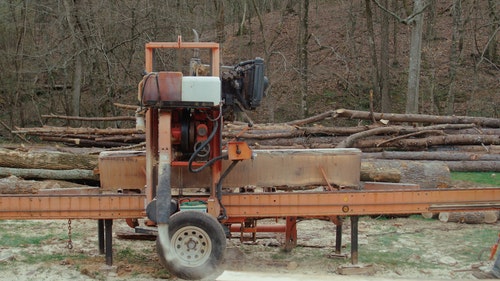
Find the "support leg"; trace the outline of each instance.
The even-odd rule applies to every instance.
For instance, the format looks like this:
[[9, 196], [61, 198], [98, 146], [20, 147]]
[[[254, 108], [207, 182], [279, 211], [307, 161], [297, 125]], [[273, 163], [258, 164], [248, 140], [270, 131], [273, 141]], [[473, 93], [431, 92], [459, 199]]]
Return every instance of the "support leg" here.
[[340, 219], [337, 225], [336, 223], [336, 235], [335, 252], [338, 256], [339, 255], [341, 254], [342, 238], [342, 222]]
[[287, 251], [291, 251], [297, 244], [297, 226], [296, 228], [297, 218], [295, 217], [286, 217], [286, 222], [285, 243], [285, 250]]
[[106, 219], [104, 220], [105, 228], [105, 247], [106, 265], [111, 266], [112, 266], [113, 262], [113, 258], [112, 239], [112, 228], [113, 220], [111, 219]]
[[98, 222], [98, 236], [99, 252], [101, 255], [105, 253], [104, 236], [104, 221], [103, 219], [99, 219]]
[[351, 221], [351, 262], [353, 265], [358, 263], [358, 223], [359, 217], [357, 216], [352, 216], [350, 217]]

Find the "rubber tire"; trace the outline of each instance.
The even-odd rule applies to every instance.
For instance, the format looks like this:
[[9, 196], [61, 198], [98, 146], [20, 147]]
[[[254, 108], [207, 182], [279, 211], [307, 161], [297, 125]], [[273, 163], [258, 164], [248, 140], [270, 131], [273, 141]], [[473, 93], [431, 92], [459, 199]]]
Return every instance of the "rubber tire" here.
[[207, 278], [214, 279], [223, 272], [219, 267], [223, 260], [226, 246], [226, 237], [222, 225], [213, 217], [206, 213], [198, 211], [180, 211], [170, 217], [169, 226], [170, 247], [173, 248], [176, 241], [172, 238], [179, 235], [179, 231], [186, 228], [198, 230], [205, 233], [208, 237], [204, 237], [210, 245], [210, 252], [205, 254], [206, 257], [202, 264], [198, 264], [194, 266], [188, 264], [179, 259], [172, 260], [168, 261], [163, 254], [163, 248], [158, 237], [156, 243], [156, 248], [161, 264], [172, 274], [182, 279], [191, 280], [197, 280]]

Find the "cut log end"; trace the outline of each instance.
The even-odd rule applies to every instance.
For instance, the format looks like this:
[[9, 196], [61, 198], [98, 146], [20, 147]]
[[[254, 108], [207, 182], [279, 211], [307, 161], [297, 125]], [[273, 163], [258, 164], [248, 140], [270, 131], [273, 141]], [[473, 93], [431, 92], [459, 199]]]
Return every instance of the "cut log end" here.
[[443, 222], [454, 222], [458, 223], [477, 224], [485, 223], [490, 224], [495, 223], [498, 219], [498, 211], [479, 211], [477, 212], [443, 212], [439, 213], [439, 220]]

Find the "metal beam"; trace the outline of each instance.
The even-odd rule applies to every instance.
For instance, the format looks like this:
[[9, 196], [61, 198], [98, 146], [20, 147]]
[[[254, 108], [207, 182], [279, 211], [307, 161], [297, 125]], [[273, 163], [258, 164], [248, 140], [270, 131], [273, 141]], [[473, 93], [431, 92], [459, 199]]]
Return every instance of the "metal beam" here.
[[442, 211], [455, 211], [467, 209], [480, 210], [500, 209], [500, 188], [475, 188], [473, 189], [447, 189], [425, 190], [358, 191], [354, 190], [331, 192], [307, 192], [275, 193], [227, 194], [223, 196], [222, 204], [226, 207], [228, 216], [243, 217], [273, 217], [296, 216], [300, 217], [362, 215], [376, 214], [419, 213], [425, 212], [435, 209]]
[[0, 196], [0, 219], [109, 219], [132, 218], [140, 218], [145, 216], [145, 195], [120, 195], [114, 194], [112, 195], [4, 195]]

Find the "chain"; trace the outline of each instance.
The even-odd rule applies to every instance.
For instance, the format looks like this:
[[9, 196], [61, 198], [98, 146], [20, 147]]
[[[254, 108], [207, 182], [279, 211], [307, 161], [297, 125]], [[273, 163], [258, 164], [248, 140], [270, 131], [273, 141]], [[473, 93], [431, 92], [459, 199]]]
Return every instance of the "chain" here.
[[73, 250], [72, 235], [72, 228], [71, 223], [72, 223], [71, 219], [68, 219], [68, 237], [67, 248], [71, 250], [72, 248]]

